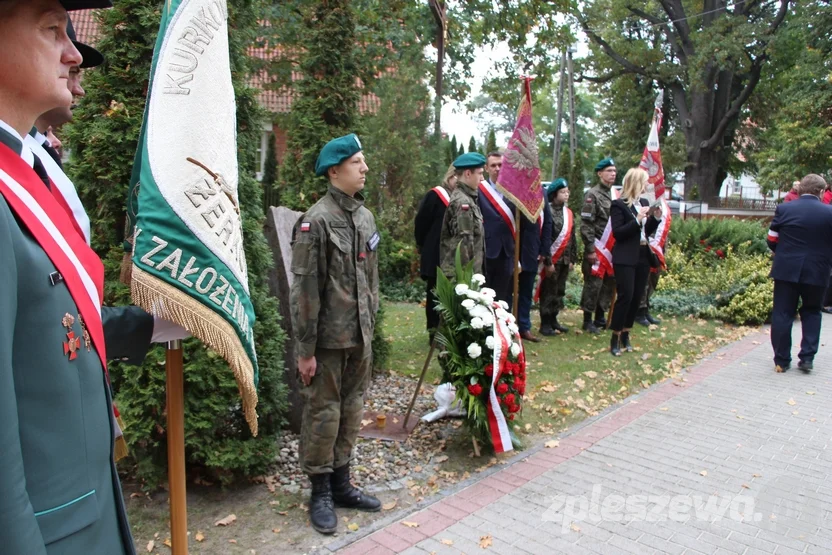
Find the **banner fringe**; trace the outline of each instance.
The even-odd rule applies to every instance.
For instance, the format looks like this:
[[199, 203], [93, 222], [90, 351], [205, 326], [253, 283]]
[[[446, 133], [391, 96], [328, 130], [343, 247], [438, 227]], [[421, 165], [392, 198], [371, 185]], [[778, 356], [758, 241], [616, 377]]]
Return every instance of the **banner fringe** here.
[[178, 289], [155, 277], [132, 264], [131, 294], [134, 303], [154, 315], [181, 325], [215, 351], [228, 362], [234, 374], [242, 401], [245, 418], [253, 435], [258, 436], [258, 425], [256, 409], [258, 398], [254, 383], [254, 373], [253, 366], [244, 348], [237, 338], [236, 333], [232, 326], [213, 311]]

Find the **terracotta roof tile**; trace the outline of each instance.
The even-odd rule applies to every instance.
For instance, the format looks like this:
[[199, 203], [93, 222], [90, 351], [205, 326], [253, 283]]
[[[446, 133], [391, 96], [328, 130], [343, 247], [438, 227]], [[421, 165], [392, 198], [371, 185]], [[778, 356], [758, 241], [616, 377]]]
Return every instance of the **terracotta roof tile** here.
[[[268, 111], [274, 113], [288, 113], [291, 108], [292, 100], [296, 96], [295, 92], [286, 87], [276, 90], [264, 88], [270, 80], [265, 70], [253, 75], [249, 83], [253, 87], [259, 89], [258, 100], [261, 106]], [[71, 16], [78, 40], [94, 47], [102, 35], [99, 23], [95, 15], [99, 10], [78, 10], [73, 12]], [[364, 94], [359, 101], [359, 111], [363, 114], [376, 112], [380, 105], [380, 99], [374, 94]], [[275, 56], [275, 51], [264, 47], [253, 47], [248, 50], [249, 55], [256, 58], [268, 60]], [[301, 79], [303, 75], [299, 72], [292, 72], [293, 81]]]

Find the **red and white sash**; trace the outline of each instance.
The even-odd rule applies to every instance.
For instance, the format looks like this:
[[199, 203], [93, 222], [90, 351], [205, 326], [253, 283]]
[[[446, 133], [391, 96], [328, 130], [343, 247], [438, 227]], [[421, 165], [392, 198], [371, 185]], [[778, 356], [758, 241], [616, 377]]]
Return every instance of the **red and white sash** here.
[[0, 192], [10, 207], [24, 224], [61, 274], [86, 326], [105, 371], [107, 367], [103, 328], [100, 311], [103, 298], [104, 268], [98, 256], [86, 243], [83, 236], [77, 232], [74, 220], [44, 185], [34, 170], [17, 154], [4, 144], [0, 143]]
[[27, 134], [23, 142], [41, 162], [54, 186], [52, 192], [58, 202], [72, 217], [74, 226], [84, 238], [86, 243], [90, 244], [90, 221], [78, 196], [76, 188], [53, 158], [47, 152], [39, 141], [44, 136], [34, 137]]
[[516, 230], [514, 217], [501, 195], [493, 188], [491, 184], [486, 181], [482, 181], [479, 186], [480, 193], [484, 195], [506, 223], [511, 232], [512, 236], [516, 238]]
[[[651, 249], [656, 255], [660, 263], [661, 269], [667, 269], [664, 250], [671, 225], [671, 212], [667, 201], [661, 197], [662, 218], [654, 235], [648, 238], [648, 243]], [[659, 268], [651, 268], [651, 272], [655, 273], [659, 272]]]
[[449, 194], [445, 188], [441, 186], [437, 186], [432, 189], [437, 195], [446, 207], [449, 205], [450, 198]]
[[[562, 208], [563, 212], [563, 226], [558, 236], [553, 243], [551, 247], [551, 259], [553, 264], [556, 264], [561, 257], [568, 246], [571, 236], [574, 224], [573, 212], [564, 204]], [[535, 291], [534, 300], [539, 301], [541, 287], [542, 283], [545, 278], [544, 265], [539, 263], [538, 273], [540, 277]]]
[[[612, 230], [610, 218], [608, 219], [601, 238], [595, 238], [595, 250], [597, 257], [595, 262], [592, 267], [592, 274], [603, 279], [605, 276], [614, 274], [613, 269], [612, 251], [615, 241]], [[620, 198], [620, 193], [616, 188], [611, 188], [610, 193], [613, 200]]]
[[[487, 408], [487, 416], [490, 434], [495, 453], [499, 453], [513, 450], [510, 432], [496, 393], [495, 388], [506, 365], [512, 341], [512, 336], [507, 326], [494, 315], [493, 334], [495, 338], [492, 363], [493, 367], [492, 380]], [[492, 315], [494, 310], [492, 307]]]

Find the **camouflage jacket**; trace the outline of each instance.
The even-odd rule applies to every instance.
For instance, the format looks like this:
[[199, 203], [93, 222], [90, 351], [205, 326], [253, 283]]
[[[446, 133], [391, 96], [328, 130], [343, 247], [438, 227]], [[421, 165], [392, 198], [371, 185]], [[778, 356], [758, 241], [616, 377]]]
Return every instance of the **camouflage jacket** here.
[[612, 201], [610, 188], [600, 184], [597, 184], [588, 191], [585, 196], [580, 215], [581, 221], [581, 235], [584, 246], [584, 252], [588, 254], [595, 252], [595, 240], [600, 239], [603, 233], [610, 215], [610, 208]]
[[[568, 243], [563, 253], [559, 259], [556, 265], [567, 265], [573, 263], [577, 258], [577, 246], [576, 242], [575, 229], [579, 222], [575, 222], [573, 217], [573, 224], [571, 233], [568, 239]], [[565, 223], [563, 215], [563, 205], [556, 205], [552, 202], [549, 206], [552, 216], [552, 240], [554, 242], [558, 238]]]
[[465, 184], [460, 182], [455, 190], [451, 193], [449, 204], [445, 213], [440, 236], [440, 268], [447, 277], [453, 277], [455, 273], [455, 255], [457, 246], [460, 245], [461, 260], [464, 265], [473, 260], [473, 273], [483, 273], [485, 248], [484, 241], [483, 218], [477, 202], [478, 190], [472, 190]]
[[299, 357], [314, 356], [317, 347], [329, 349], [342, 349], [372, 342], [375, 317], [379, 304], [378, 281], [378, 249], [380, 238], [372, 213], [364, 206], [364, 200], [360, 193], [350, 197], [330, 184], [328, 193], [300, 217], [293, 230], [293, 245], [291, 269], [293, 276], [290, 295], [292, 322]]

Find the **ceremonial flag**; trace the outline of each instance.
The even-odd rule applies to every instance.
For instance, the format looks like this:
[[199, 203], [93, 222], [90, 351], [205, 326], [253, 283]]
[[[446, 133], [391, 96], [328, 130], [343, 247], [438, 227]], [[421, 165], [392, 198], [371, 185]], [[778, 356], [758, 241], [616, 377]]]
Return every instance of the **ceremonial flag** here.
[[257, 435], [256, 394], [258, 371], [253, 332], [255, 316], [250, 297], [239, 206], [235, 99], [230, 67], [226, 0], [168, 0], [165, 5], [153, 58], [149, 91], [127, 206], [135, 219], [132, 247], [131, 291], [134, 303], [154, 314], [184, 327], [227, 360], [239, 386], [245, 417], [253, 434]]
[[544, 205], [544, 198], [540, 175], [537, 141], [532, 122], [532, 103], [530, 89], [531, 78], [525, 77], [523, 95], [518, 111], [517, 123], [503, 157], [503, 164], [497, 180], [497, 189], [533, 222], [538, 220]]
[[645, 195], [652, 204], [658, 199], [663, 198], [665, 191], [665, 184], [659, 141], [659, 132], [661, 128], [662, 118], [663, 91], [660, 91], [656, 99], [654, 106], [654, 111], [651, 128], [641, 161], [639, 166], [647, 172], [649, 177], [647, 191]]

